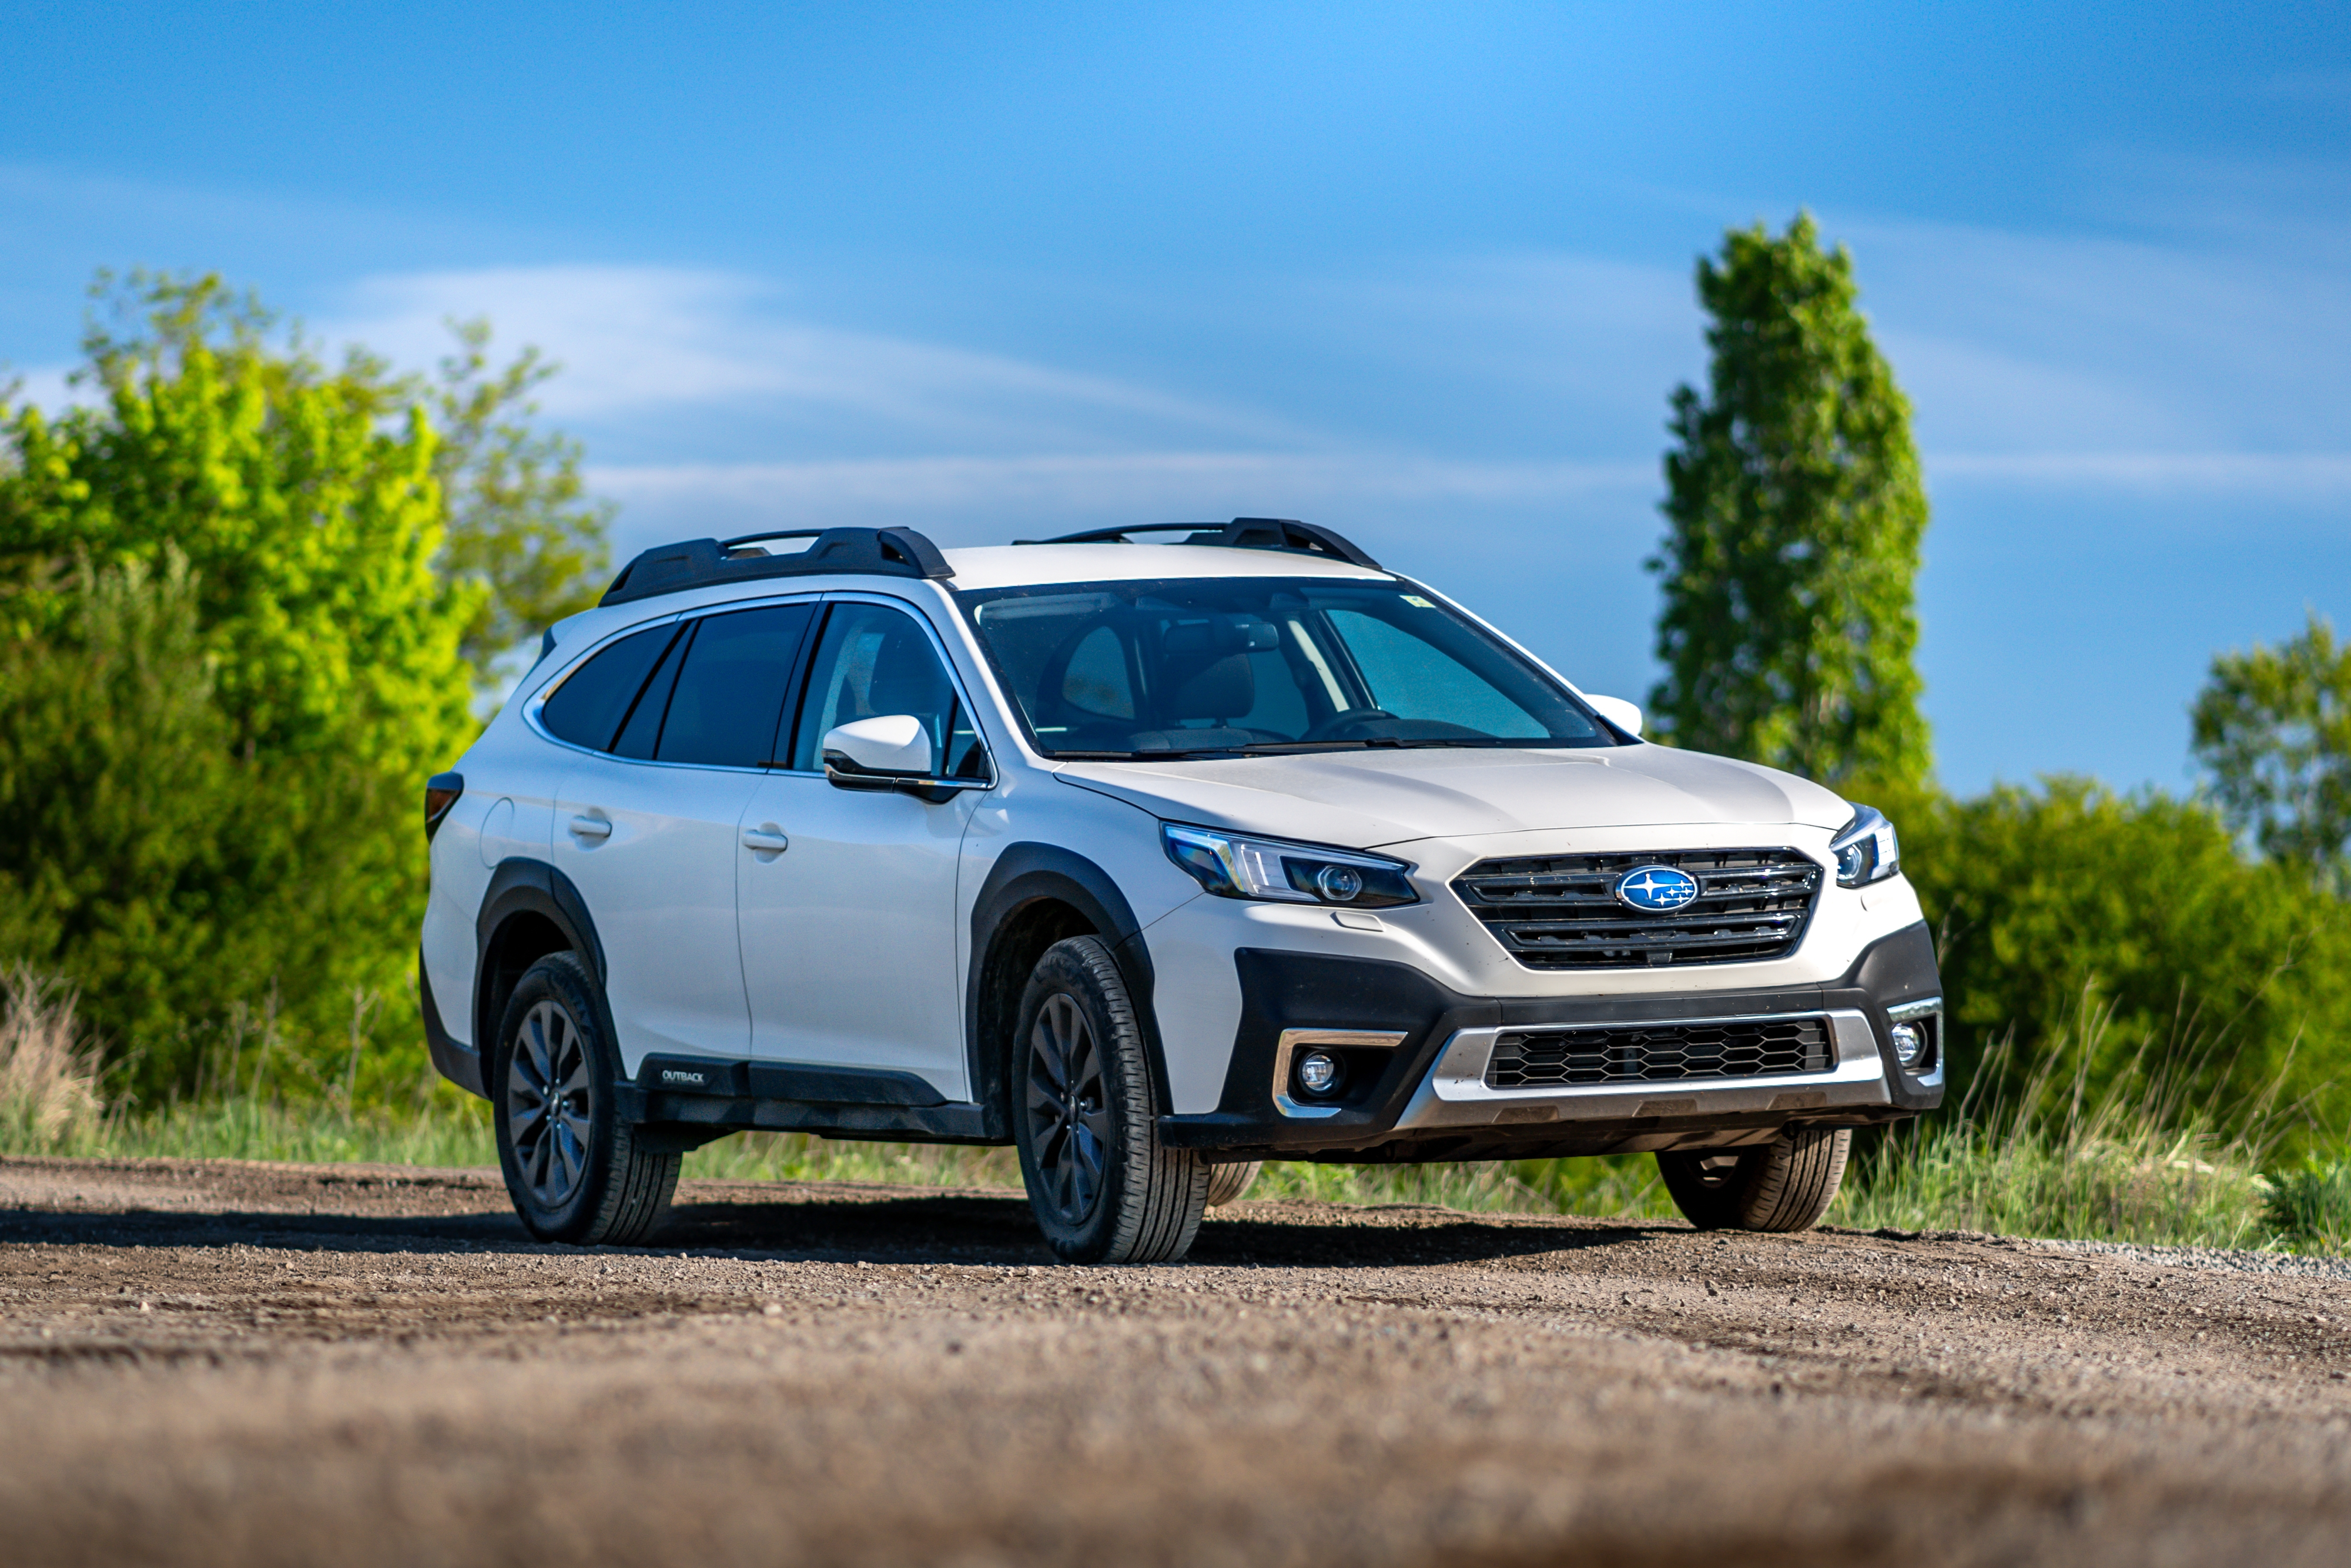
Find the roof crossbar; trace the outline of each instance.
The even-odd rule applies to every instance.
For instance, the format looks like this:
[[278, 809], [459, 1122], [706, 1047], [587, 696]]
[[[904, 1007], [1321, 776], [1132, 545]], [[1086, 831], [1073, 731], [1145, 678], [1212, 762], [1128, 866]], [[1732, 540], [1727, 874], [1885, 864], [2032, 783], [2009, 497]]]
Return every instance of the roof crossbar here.
[[[831, 528], [764, 531], [726, 539], [692, 539], [657, 547], [641, 553], [616, 577], [599, 602], [608, 606], [713, 584], [770, 578], [823, 575], [875, 575], [946, 580], [954, 570], [929, 538], [911, 528]], [[810, 538], [814, 542], [805, 550], [776, 556], [756, 547], [758, 541]]]
[[1017, 545], [1127, 542], [1130, 535], [1188, 531], [1191, 536], [1181, 544], [1282, 550], [1331, 557], [1373, 570], [1384, 570], [1367, 552], [1333, 530], [1290, 518], [1237, 517], [1228, 522], [1167, 523], [1104, 528], [1044, 539], [1015, 539]]

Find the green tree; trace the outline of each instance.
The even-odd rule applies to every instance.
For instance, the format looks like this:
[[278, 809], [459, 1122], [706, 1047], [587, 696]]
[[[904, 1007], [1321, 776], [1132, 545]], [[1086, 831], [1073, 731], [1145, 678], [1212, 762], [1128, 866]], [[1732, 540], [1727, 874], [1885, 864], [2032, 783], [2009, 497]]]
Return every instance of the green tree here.
[[1824, 254], [1811, 216], [1802, 214], [1775, 239], [1761, 225], [1728, 234], [1720, 257], [1701, 257], [1696, 274], [1712, 364], [1706, 395], [1684, 384], [1672, 394], [1674, 446], [1666, 455], [1667, 538], [1648, 567], [1663, 578], [1657, 650], [1668, 674], [1649, 698], [1660, 729], [1673, 743], [1746, 758], [1834, 783], [1859, 777], [1922, 779], [1931, 768], [1928, 726], [1919, 711], [1914, 583], [1928, 513], [1905, 400], [1858, 310], [1851, 256], [1842, 246]]
[[2193, 706], [2193, 747], [2213, 777], [2212, 794], [2231, 827], [2252, 837], [2272, 859], [2314, 873], [2343, 892], [2351, 882], [2351, 646], [2338, 643], [2330, 622], [2313, 611], [2303, 632], [2274, 649], [2260, 645], [2215, 656], [2208, 684]]
[[459, 344], [428, 389], [440, 438], [434, 462], [447, 511], [445, 541], [439, 567], [445, 577], [477, 583], [486, 590], [461, 643], [480, 684], [492, 680], [491, 666], [499, 655], [557, 621], [593, 605], [604, 586], [608, 559], [606, 538], [612, 507], [588, 497], [580, 470], [582, 450], [578, 441], [532, 423], [538, 411], [531, 393], [559, 369], [531, 347], [501, 368], [492, 368], [486, 353], [492, 331], [486, 320], [450, 322]]
[[[381, 362], [357, 351], [332, 368], [302, 347], [272, 344], [266, 313], [217, 284], [141, 277], [114, 296], [115, 323], [94, 325], [86, 342], [96, 402], [51, 418], [29, 405], [0, 412], [0, 632], [14, 682], [0, 723], [17, 741], [6, 821], [30, 841], [6, 875], [22, 907], [6, 935], [17, 956], [62, 968], [83, 988], [87, 1015], [156, 1084], [188, 1081], [190, 1030], [277, 994], [291, 1022], [331, 1032], [349, 1011], [352, 989], [403, 993], [424, 885], [415, 819], [416, 789], [469, 739], [473, 676], [461, 648], [487, 590], [436, 571], [445, 536], [434, 433], [423, 406], [402, 406]], [[193, 812], [219, 829], [179, 827], [187, 853], [141, 830], [147, 862], [110, 861], [89, 841]]]
[[379, 951], [352, 951], [351, 859], [364, 876], [371, 834], [349, 830], [383, 808], [362, 768], [237, 748], [232, 722], [216, 699], [217, 657], [207, 649], [196, 582], [181, 553], [167, 543], [154, 566], [135, 559], [101, 570], [81, 560], [50, 589], [55, 621], [43, 634], [0, 641], [0, 953], [69, 975], [110, 1042], [136, 1055], [131, 1088], [185, 1082], [212, 1029], [241, 1005], [260, 1011], [274, 994], [331, 998], [388, 984]]

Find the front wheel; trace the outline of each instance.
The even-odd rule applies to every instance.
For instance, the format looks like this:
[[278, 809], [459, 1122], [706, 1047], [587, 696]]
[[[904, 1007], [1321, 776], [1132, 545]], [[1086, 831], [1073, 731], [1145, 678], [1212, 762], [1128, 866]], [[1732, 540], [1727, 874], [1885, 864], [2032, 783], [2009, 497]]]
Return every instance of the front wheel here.
[[1179, 1260], [1192, 1244], [1208, 1199], [1211, 1168], [1195, 1153], [1162, 1145], [1145, 1043], [1130, 995], [1104, 942], [1083, 936], [1058, 942], [1040, 957], [1024, 991], [1017, 1024], [1011, 1108], [1023, 1176], [1038, 1222], [1054, 1253], [1064, 1261], [1089, 1264], [1153, 1263]]
[[1850, 1151], [1850, 1129], [1785, 1129], [1771, 1144], [1749, 1148], [1657, 1153], [1656, 1159], [1663, 1181], [1680, 1211], [1697, 1228], [1788, 1232], [1811, 1228], [1825, 1214], [1838, 1190]]
[[496, 1040], [491, 1072], [495, 1133], [502, 1171], [517, 1214], [539, 1239], [583, 1244], [635, 1245], [653, 1230], [667, 1210], [682, 1166], [680, 1154], [646, 1152], [618, 1110], [612, 1051], [598, 986], [580, 958], [567, 952], [538, 959], [518, 979]]

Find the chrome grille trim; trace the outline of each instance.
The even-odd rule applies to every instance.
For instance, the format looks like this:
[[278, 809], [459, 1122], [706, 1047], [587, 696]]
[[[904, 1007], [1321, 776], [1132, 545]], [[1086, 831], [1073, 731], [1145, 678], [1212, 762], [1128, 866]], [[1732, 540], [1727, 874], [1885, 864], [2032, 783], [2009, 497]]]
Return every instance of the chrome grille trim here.
[[[1593, 969], [1751, 961], [1785, 956], [1798, 946], [1825, 878], [1822, 864], [1791, 847], [1496, 858], [1479, 862], [1454, 880], [1452, 888], [1494, 938], [1522, 966], [1536, 969]], [[1701, 891], [1690, 904], [1668, 914], [1648, 914], [1628, 908], [1612, 896], [1614, 881], [1627, 871], [1649, 864], [1677, 867], [1697, 879]]]

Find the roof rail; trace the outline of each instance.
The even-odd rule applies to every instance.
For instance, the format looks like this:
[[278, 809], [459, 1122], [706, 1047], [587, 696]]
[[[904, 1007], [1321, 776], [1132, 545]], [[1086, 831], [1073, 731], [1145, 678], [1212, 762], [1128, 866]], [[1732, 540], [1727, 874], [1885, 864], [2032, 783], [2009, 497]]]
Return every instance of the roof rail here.
[[1098, 528], [1046, 539], [1017, 539], [1015, 545], [1113, 542], [1128, 542], [1128, 535], [1189, 531], [1192, 537], [1178, 542], [1185, 544], [1282, 550], [1329, 556], [1368, 570], [1384, 570], [1364, 550], [1333, 530], [1293, 519], [1237, 517], [1228, 523], [1162, 523]]
[[[932, 579], [952, 578], [954, 570], [930, 539], [909, 528], [836, 528], [759, 532], [724, 540], [702, 538], [659, 546], [641, 553], [617, 576], [598, 602], [610, 605], [717, 583], [792, 576], [860, 574]], [[810, 538], [814, 542], [806, 550], [775, 557], [757, 547], [757, 541]]]

